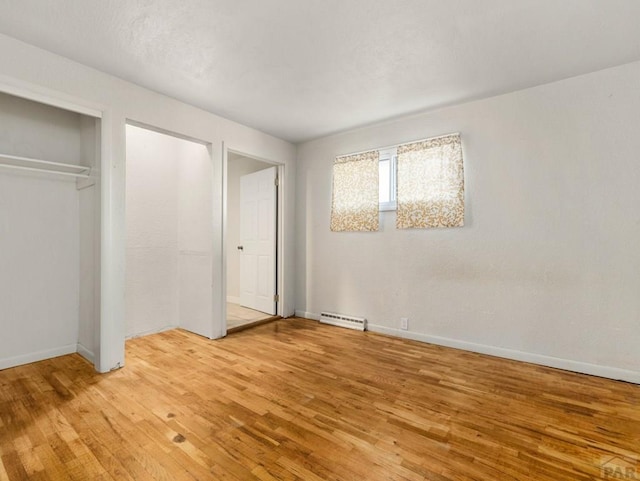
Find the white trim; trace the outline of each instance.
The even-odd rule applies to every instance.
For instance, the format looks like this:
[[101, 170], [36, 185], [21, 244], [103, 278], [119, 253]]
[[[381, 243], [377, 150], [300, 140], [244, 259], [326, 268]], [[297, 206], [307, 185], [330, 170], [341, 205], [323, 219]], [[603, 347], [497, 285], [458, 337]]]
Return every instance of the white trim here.
[[212, 323], [209, 339], [216, 339], [226, 336], [226, 260], [225, 255], [227, 247], [224, 233], [226, 220], [225, 203], [227, 158], [226, 158], [224, 141], [216, 141], [208, 144], [212, 168], [211, 174], [212, 200], [211, 198], [212, 214], [211, 220], [213, 229], [212, 248], [211, 276], [212, 281], [211, 290]]
[[[285, 263], [287, 259], [285, 257], [285, 226], [287, 221], [285, 214], [285, 179], [288, 171], [285, 167], [285, 164], [276, 164], [277, 168], [278, 183], [277, 190], [277, 223], [276, 230], [277, 234], [276, 245], [276, 275], [277, 281], [276, 288], [276, 292], [279, 297], [276, 307], [276, 314], [284, 318], [286, 314], [285, 308], [289, 301], [285, 287], [285, 280], [286, 276], [285, 269]], [[292, 252], [291, 257], [296, 256]]]
[[386, 211], [393, 211], [397, 210], [397, 148], [392, 148], [379, 151], [378, 167], [380, 171], [380, 162], [385, 161], [389, 161], [389, 201], [379, 202], [379, 211], [383, 212]]
[[[221, 287], [222, 295], [221, 299], [229, 299], [226, 293], [227, 285], [227, 205], [228, 187], [227, 183], [228, 171], [228, 156], [229, 152], [259, 161], [277, 167], [278, 184], [277, 195], [278, 200], [277, 209], [277, 262], [276, 266], [277, 274], [277, 280], [276, 291], [279, 296], [276, 309], [276, 315], [285, 318], [288, 301], [286, 294], [286, 283], [291, 281], [285, 279], [285, 243], [289, 240], [284, 237], [286, 223], [285, 214], [286, 210], [285, 199], [285, 180], [288, 170], [282, 162], [261, 157], [230, 147], [223, 140], [222, 145], [222, 174], [223, 178], [222, 187], [222, 278]], [[222, 337], [227, 335], [227, 314], [226, 303], [223, 302], [221, 307], [223, 327], [222, 332]]]
[[[411, 331], [407, 331], [374, 324], [367, 323], [367, 330], [372, 332], [453, 348], [524, 362], [595, 376], [616, 380], [620, 380], [640, 385], [640, 371], [636, 371], [566, 359], [492, 346], [419, 333]], [[296, 309], [296, 316], [319, 321], [321, 315]]]
[[[125, 181], [126, 143], [125, 118], [115, 117], [109, 110], [105, 110], [101, 121], [100, 174], [100, 303], [99, 348], [96, 352], [95, 368], [98, 372], [105, 373], [124, 366], [125, 362], [125, 306], [124, 302], [125, 296], [125, 218], [124, 214], [126, 201]], [[118, 149], [120, 144], [124, 150], [121, 156], [117, 155]]]
[[227, 296], [226, 299], [227, 299], [227, 303], [240, 304], [240, 298], [235, 296]]
[[89, 362], [94, 363], [94, 353], [88, 349], [80, 343], [77, 344], [76, 352], [84, 358], [88, 360]]
[[13, 357], [10, 358], [0, 359], [0, 370], [22, 365], [40, 361], [77, 352], [77, 344], [71, 344], [69, 345], [63, 346], [36, 352]]
[[[220, 291], [221, 299], [227, 299], [227, 253], [228, 249], [227, 234], [227, 222], [228, 218], [227, 214], [228, 206], [228, 149], [224, 140], [221, 144], [222, 151], [221, 152], [221, 186], [221, 225], [220, 240], [221, 254], [220, 265], [221, 269], [220, 284], [220, 288], [213, 287], [215, 291]], [[214, 306], [214, 317], [216, 312], [220, 315], [220, 329], [219, 333], [220, 337], [226, 337], [227, 333], [227, 306], [226, 302], [221, 302], [220, 306]]]
[[0, 75], [0, 92], [66, 110], [96, 118], [102, 118], [102, 109], [90, 107], [81, 103], [75, 99], [70, 100], [68, 95], [42, 88], [29, 83], [2, 75]]
[[300, 310], [295, 310], [295, 316], [298, 317], [319, 321], [321, 316], [318, 314]]

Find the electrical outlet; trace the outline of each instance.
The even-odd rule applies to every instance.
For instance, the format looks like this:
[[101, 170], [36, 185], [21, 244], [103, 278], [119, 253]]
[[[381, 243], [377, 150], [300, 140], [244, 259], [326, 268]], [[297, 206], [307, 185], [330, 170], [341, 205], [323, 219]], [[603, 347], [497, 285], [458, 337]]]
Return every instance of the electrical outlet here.
[[401, 317], [403, 318], [400, 318], [400, 329], [403, 330], [408, 330], [408, 323], [409, 319], [405, 317]]

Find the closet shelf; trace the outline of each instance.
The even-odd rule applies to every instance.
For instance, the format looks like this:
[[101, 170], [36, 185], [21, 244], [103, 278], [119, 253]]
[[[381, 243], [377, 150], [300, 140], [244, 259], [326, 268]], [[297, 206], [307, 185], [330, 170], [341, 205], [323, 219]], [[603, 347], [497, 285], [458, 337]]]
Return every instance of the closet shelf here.
[[47, 173], [59, 175], [68, 176], [79, 178], [86, 178], [90, 177], [91, 171], [91, 167], [62, 163], [49, 161], [0, 153], [0, 167], [18, 170]]

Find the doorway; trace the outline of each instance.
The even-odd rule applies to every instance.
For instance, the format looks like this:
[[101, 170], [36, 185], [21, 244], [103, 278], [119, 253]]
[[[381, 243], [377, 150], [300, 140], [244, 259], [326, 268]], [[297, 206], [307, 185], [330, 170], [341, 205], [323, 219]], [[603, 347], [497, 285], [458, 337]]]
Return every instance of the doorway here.
[[213, 338], [213, 268], [213, 234], [212, 169], [210, 149], [206, 144], [136, 124], [126, 125], [126, 276], [125, 289], [126, 297], [126, 336], [130, 338], [179, 327], [209, 338]]
[[278, 289], [277, 249], [278, 235], [278, 166], [237, 153], [228, 152], [227, 161], [227, 236], [226, 323], [227, 332], [231, 332], [261, 323], [277, 315]]

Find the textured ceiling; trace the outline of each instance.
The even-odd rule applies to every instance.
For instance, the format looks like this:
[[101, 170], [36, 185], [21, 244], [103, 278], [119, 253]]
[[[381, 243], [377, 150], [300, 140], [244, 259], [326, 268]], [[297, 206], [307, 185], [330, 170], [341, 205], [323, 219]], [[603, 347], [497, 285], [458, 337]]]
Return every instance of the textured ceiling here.
[[640, 0], [68, 0], [0, 0], [0, 32], [287, 140], [297, 142], [413, 112], [520, 89], [640, 59]]

